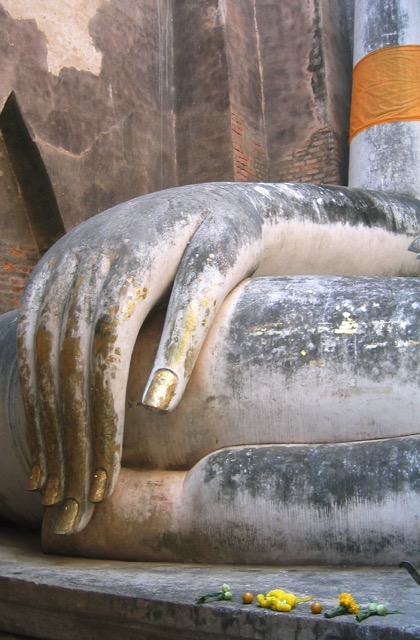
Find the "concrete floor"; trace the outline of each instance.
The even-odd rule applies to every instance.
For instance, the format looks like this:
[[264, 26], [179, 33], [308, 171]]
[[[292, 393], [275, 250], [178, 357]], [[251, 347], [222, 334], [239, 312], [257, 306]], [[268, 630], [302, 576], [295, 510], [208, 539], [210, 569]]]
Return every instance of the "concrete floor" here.
[[[24, 531], [5, 525], [0, 532], [0, 638], [26, 637], [59, 640], [111, 639], [138, 640], [217, 640], [221, 639], [290, 640], [365, 640], [404, 640], [420, 638], [420, 588], [406, 571], [397, 567], [372, 568], [342, 567], [304, 567], [220, 566], [129, 563], [46, 556], [41, 552], [39, 534]], [[310, 612], [308, 603], [299, 604], [291, 613], [277, 613], [252, 605], [242, 605], [242, 592], [249, 590], [256, 594], [274, 588], [282, 588], [300, 595], [312, 595], [328, 609], [333, 606], [340, 592], [349, 590], [360, 605], [372, 601], [385, 603], [389, 608], [399, 609], [404, 613], [382, 617], [376, 616], [357, 624], [353, 616], [343, 616], [330, 620]], [[198, 595], [217, 590], [223, 582], [228, 582], [234, 595], [232, 602], [194, 604]]]

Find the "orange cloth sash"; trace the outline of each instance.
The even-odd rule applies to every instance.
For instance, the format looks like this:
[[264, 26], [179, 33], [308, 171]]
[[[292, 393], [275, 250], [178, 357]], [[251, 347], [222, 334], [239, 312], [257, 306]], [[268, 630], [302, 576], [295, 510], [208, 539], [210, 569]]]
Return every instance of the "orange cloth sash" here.
[[420, 45], [405, 45], [401, 46], [386, 47], [368, 54], [355, 65], [353, 72], [353, 82], [350, 124], [350, 140], [361, 131], [376, 124], [398, 121], [420, 120]]

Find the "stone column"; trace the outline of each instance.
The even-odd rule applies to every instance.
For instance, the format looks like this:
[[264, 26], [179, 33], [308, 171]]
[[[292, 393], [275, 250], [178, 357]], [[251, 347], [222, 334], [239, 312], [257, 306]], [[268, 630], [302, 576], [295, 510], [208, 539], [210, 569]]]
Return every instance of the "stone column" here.
[[355, 16], [353, 93], [350, 134], [350, 154], [349, 185], [359, 187], [406, 193], [420, 197], [420, 112], [419, 101], [415, 97], [416, 85], [418, 90], [420, 75], [420, 2], [416, 0], [356, 0]]

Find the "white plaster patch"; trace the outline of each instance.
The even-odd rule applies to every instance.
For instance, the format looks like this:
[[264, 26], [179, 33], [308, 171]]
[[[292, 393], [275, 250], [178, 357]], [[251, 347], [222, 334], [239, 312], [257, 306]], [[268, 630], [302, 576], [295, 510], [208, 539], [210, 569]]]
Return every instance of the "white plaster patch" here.
[[35, 20], [39, 30], [45, 34], [47, 42], [47, 58], [48, 70], [55, 75], [59, 75], [61, 68], [72, 67], [99, 75], [101, 67], [102, 55], [95, 47], [89, 32], [89, 22], [95, 15], [100, 7], [109, 0], [45, 0], [2, 0], [1, 4], [11, 17], [18, 20]]

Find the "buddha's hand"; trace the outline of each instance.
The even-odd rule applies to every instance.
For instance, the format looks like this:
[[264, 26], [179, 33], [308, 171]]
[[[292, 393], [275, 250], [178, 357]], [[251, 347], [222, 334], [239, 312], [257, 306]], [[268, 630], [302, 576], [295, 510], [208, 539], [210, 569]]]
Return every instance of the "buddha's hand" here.
[[[123, 436], [126, 386], [132, 352], [138, 332], [147, 314], [169, 291], [183, 255], [183, 267], [179, 270], [180, 286], [191, 300], [179, 339], [192, 339], [205, 331], [219, 304], [233, 284], [251, 274], [257, 265], [261, 242], [261, 224], [257, 210], [251, 205], [245, 213], [239, 202], [240, 195], [221, 185], [201, 185], [162, 192], [124, 203], [87, 221], [64, 237], [47, 252], [32, 274], [21, 304], [18, 325], [18, 360], [32, 452], [32, 470], [28, 489], [42, 491], [44, 505], [58, 505], [56, 531], [67, 534], [83, 529], [93, 513], [94, 505], [110, 495], [115, 485], [120, 467]], [[192, 367], [192, 358], [189, 354], [187, 366]]]
[[[257, 271], [268, 274], [313, 273], [404, 273], [408, 242], [406, 237], [419, 222], [419, 202], [386, 198], [350, 190], [297, 185], [208, 184], [170, 190], [136, 199], [96, 216], [68, 234], [46, 254], [32, 274], [21, 307], [18, 328], [18, 355], [23, 394], [31, 439], [33, 463], [29, 489], [42, 491], [44, 505], [57, 505], [56, 532], [68, 534], [84, 529], [96, 505], [112, 493], [120, 469], [124, 422], [125, 396], [131, 356], [137, 334], [148, 312], [166, 295], [175, 279], [159, 350], [142, 402], [153, 409], [170, 410], [179, 402], [218, 307], [235, 284]], [[372, 244], [376, 230], [380, 235], [379, 260], [372, 259]], [[340, 241], [344, 229], [353, 234], [347, 244]], [[374, 218], [368, 229], [364, 221]], [[396, 231], [402, 232], [395, 245]]]

